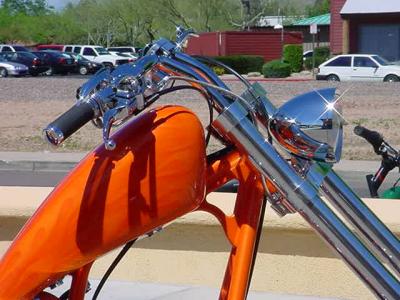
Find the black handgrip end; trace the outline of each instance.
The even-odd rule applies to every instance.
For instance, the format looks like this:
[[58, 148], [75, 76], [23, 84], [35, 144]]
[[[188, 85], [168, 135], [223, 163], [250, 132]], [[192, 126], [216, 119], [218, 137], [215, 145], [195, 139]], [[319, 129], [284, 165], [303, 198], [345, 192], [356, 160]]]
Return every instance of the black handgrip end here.
[[60, 116], [54, 121], [49, 124], [44, 130], [44, 136], [47, 141], [51, 144], [57, 146], [88, 122], [94, 118], [95, 112], [92, 104], [87, 102], [79, 102], [67, 111]]
[[363, 127], [358, 125], [354, 127], [353, 131], [356, 135], [361, 136], [362, 136], [362, 135], [364, 131], [365, 127]]
[[375, 153], [380, 154], [381, 154], [379, 149], [381, 145], [384, 141], [382, 135], [376, 131], [372, 131], [362, 126], [356, 126], [354, 129], [354, 133], [359, 136], [364, 138], [365, 139], [373, 146]]

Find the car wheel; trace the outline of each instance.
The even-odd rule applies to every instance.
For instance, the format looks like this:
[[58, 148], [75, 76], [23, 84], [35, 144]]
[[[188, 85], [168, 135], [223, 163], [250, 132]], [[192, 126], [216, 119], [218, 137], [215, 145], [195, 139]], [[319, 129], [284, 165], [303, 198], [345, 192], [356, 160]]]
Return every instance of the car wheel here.
[[1, 67], [0, 70], [0, 78], [7, 77], [8, 75], [8, 73], [6, 69]]
[[45, 73], [45, 75], [50, 76], [54, 74], [54, 70], [51, 66]]
[[384, 82], [399, 82], [400, 80], [400, 78], [398, 76], [391, 74], [392, 75], [388, 75], [384, 78]]
[[326, 80], [329, 81], [336, 81], [336, 82], [340, 81], [339, 77], [338, 76], [334, 74], [331, 74], [327, 76]]
[[113, 64], [109, 62], [104, 62], [103, 65], [104, 67], [109, 68], [113, 68]]
[[88, 74], [88, 70], [85, 66], [81, 66], [79, 69], [79, 74], [83, 75], [87, 75]]

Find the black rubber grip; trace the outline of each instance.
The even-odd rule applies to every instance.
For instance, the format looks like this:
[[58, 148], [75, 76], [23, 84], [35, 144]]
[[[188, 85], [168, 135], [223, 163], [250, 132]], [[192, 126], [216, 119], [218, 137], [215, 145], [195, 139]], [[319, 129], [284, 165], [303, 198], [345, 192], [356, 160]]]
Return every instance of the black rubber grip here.
[[79, 102], [64, 113], [60, 116], [54, 121], [48, 125], [44, 131], [47, 139], [51, 144], [57, 145], [70, 136], [88, 122], [93, 119], [95, 113], [93, 107], [90, 103], [84, 102]]
[[365, 139], [373, 146], [375, 153], [380, 154], [379, 148], [384, 141], [382, 135], [379, 133], [375, 131], [370, 130], [362, 126], [356, 126], [354, 129], [354, 133], [359, 136], [364, 138]]

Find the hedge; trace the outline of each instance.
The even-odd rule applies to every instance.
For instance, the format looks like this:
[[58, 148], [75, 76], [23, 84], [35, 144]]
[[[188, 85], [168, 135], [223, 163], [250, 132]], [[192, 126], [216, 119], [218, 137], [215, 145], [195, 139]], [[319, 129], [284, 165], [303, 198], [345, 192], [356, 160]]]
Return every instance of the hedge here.
[[[317, 67], [324, 62], [329, 59], [330, 55], [330, 51], [329, 47], [325, 46], [321, 46], [323, 47], [317, 47], [314, 49], [315, 61], [315, 67]], [[312, 57], [309, 58], [308, 58], [304, 61], [304, 65], [305, 69], [311, 70], [312, 68]]]
[[261, 72], [263, 64], [264, 64], [264, 59], [262, 56], [248, 55], [234, 55], [230, 56], [221, 56], [215, 57], [213, 58], [225, 64], [230, 67], [236, 71], [240, 74], [246, 74], [250, 72]]
[[315, 56], [319, 56], [327, 58], [329, 58], [330, 54], [330, 48], [327, 46], [320, 46], [322, 47], [317, 47], [314, 49], [315, 55]]
[[287, 63], [283, 62], [280, 60], [273, 60], [263, 65], [262, 70], [264, 77], [271, 78], [282, 78], [290, 76], [291, 72], [291, 66]]
[[299, 72], [302, 70], [303, 60], [303, 49], [302, 45], [287, 44], [289, 45], [284, 45], [283, 52], [283, 56], [284, 62], [288, 63], [289, 64], [291, 68], [291, 72]]

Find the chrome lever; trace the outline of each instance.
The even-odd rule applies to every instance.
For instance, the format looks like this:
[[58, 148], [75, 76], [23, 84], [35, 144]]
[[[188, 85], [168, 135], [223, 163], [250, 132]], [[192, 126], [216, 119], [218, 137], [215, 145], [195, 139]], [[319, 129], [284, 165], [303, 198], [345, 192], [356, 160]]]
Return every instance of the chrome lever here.
[[[117, 106], [104, 112], [103, 117], [103, 139], [106, 149], [110, 151], [116, 149], [116, 143], [110, 138], [110, 134], [112, 126], [114, 125], [118, 126], [128, 119], [132, 115], [136, 112], [140, 112], [145, 107], [141, 101], [137, 101], [137, 97], [133, 97], [133, 99], [120, 99]], [[141, 97], [138, 98], [141, 99]]]
[[103, 139], [106, 150], [113, 151], [116, 147], [116, 143], [111, 139], [110, 138], [110, 134], [111, 128], [115, 121], [115, 117], [118, 113], [116, 109], [113, 109], [106, 111], [104, 115], [103, 116], [103, 130], [102, 128], [103, 135]]

